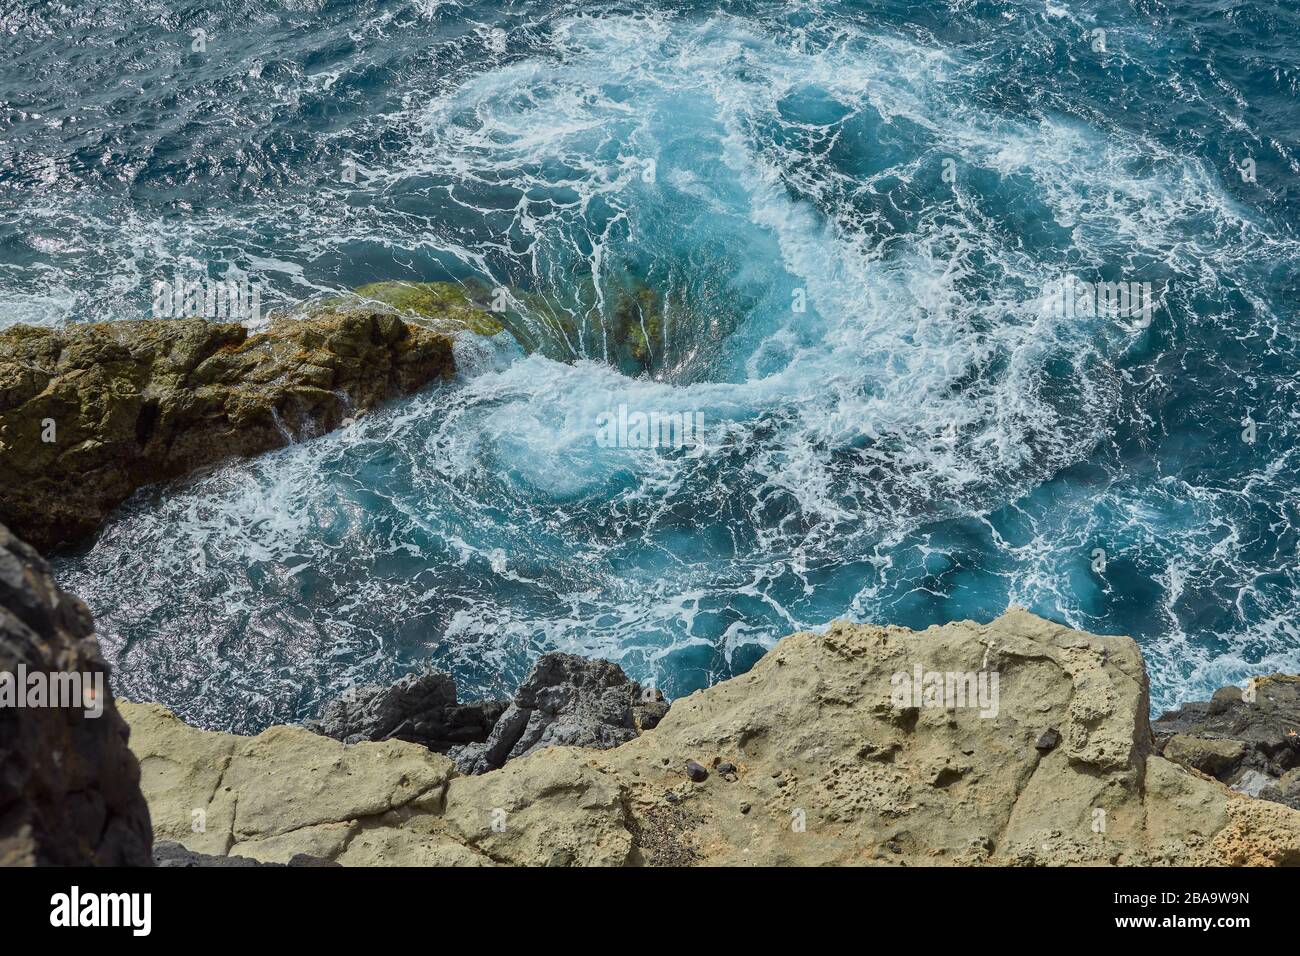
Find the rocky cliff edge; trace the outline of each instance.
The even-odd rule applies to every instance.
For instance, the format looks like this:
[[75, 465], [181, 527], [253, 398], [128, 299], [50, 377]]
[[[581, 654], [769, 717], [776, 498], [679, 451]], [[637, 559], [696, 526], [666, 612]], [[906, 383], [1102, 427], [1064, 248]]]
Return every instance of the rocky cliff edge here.
[[394, 740], [348, 744], [295, 727], [275, 727], [253, 738], [191, 729], [159, 705], [123, 704], [158, 840], [176, 840], [195, 852], [285, 862], [299, 854], [349, 865], [807, 865], [1300, 864], [1300, 810], [1250, 797], [1155, 753], [1143, 663], [1133, 640], [1075, 632], [1015, 608], [988, 625], [960, 622], [921, 631], [835, 623], [824, 634], [800, 633], [785, 638], [748, 673], [676, 701], [658, 726], [608, 751], [551, 746], [480, 775], [461, 776], [448, 758], [418, 745]]

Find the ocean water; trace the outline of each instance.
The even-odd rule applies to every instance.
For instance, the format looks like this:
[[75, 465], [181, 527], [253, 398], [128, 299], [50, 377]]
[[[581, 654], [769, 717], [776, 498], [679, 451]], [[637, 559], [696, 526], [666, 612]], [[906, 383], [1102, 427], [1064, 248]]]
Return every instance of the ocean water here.
[[[460, 377], [327, 436], [135, 496], [91, 543], [55, 556], [60, 581], [91, 604], [120, 695], [163, 702], [197, 725], [247, 732], [309, 715], [344, 687], [431, 666], [452, 670], [468, 698], [510, 691], [537, 655], [552, 648], [608, 658], [674, 697], [744, 671], [783, 634], [843, 618], [916, 627], [1000, 614], [1010, 603], [1096, 633], [1133, 635], [1147, 656], [1155, 710], [1263, 672], [1300, 669], [1297, 313], [1300, 302], [1300, 11], [1277, 0], [745, 2], [475, 2], [391, 0], [4, 2], [0, 4], [0, 324], [120, 320], [149, 314], [152, 282], [181, 273], [260, 282], [265, 306], [286, 305], [383, 279], [472, 281], [505, 287], [544, 347], [528, 355], [509, 335], [459, 341]], [[704, 416], [704, 441], [685, 450], [605, 447], [595, 439], [598, 416], [621, 407]], [[1060, 277], [1151, 283], [1157, 301], [1149, 322], [1057, 312], [1041, 292]], [[602, 348], [620, 289], [641, 285], [661, 297], [664, 319], [647, 330], [648, 369], [628, 370]], [[556, 314], [582, 334], [557, 333]]]

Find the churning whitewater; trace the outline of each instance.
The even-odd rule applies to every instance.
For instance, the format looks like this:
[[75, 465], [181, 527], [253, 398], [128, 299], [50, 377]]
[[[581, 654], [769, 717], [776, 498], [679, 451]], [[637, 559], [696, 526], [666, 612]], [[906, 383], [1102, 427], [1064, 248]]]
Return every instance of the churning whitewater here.
[[[199, 726], [246, 732], [308, 716], [344, 688], [430, 666], [451, 671], [466, 697], [510, 693], [539, 653], [561, 649], [614, 661], [674, 697], [743, 671], [782, 635], [842, 618], [915, 627], [1000, 614], [1011, 603], [1084, 630], [1135, 636], [1148, 660], [1155, 709], [1263, 671], [1298, 669], [1296, 310], [1300, 280], [1295, 177], [1300, 139], [1295, 15], [1240, 10], [1227, 24], [1209, 2], [1146, 15], [1123, 3], [947, 3], [600, 3], [312, 2], [280, 10], [229, 0], [194, 21], [168, 13], [141, 30], [132, 3], [114, 0], [89, 13], [21, 4], [28, 34], [3, 38], [5, 84], [36, 94], [56, 82], [81, 88], [83, 102], [41, 117], [9, 103], [2, 171], [47, 184], [39, 194], [0, 195], [0, 291], [5, 323], [129, 319], [147, 314], [152, 285], [182, 268], [261, 283], [263, 308], [281, 307], [381, 280], [458, 281], [508, 289], [517, 332], [458, 341], [459, 380], [365, 417], [336, 433], [132, 498], [92, 544], [57, 556], [59, 581], [91, 605], [119, 695], [159, 701]], [[620, 409], [676, 415], [699, 426], [688, 445], [599, 439]], [[1047, 291], [1066, 279], [1146, 290], [1143, 315], [1061, 307]], [[610, 329], [633, 301], [639, 365], [611, 360]], [[1266, 47], [1285, 70], [1252, 70], [1248, 50]], [[35, 52], [41, 31], [85, 39]], [[200, 57], [189, 39], [200, 26], [209, 38]]]

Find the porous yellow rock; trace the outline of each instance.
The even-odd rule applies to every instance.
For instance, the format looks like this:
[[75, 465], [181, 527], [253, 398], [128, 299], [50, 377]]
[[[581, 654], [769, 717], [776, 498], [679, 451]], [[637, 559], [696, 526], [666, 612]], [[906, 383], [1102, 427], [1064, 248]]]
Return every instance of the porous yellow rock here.
[[[783, 639], [746, 674], [677, 700], [659, 726], [611, 750], [547, 748], [478, 776], [405, 784], [374, 762], [445, 761], [412, 744], [345, 744], [282, 728], [230, 746], [233, 758], [222, 779], [236, 805], [232, 840], [250, 855], [282, 862], [297, 851], [355, 864], [669, 865], [1060, 865], [1277, 865], [1300, 861], [1300, 811], [1239, 796], [1211, 778], [1153, 754], [1145, 671], [1133, 640], [1080, 633], [1015, 608], [991, 623], [958, 622], [921, 631], [835, 622], [823, 633], [802, 632]], [[198, 743], [192, 737], [231, 739], [185, 728], [156, 708], [124, 705], [151, 809], [179, 779], [204, 793], [213, 774], [190, 764], [220, 762], [226, 744]], [[278, 814], [271, 804], [275, 781], [247, 767], [278, 768], [279, 779], [304, 787]], [[158, 836], [201, 847], [177, 826], [174, 807], [155, 809]], [[915, 687], [939, 676], [938, 693], [900, 698], [900, 689]], [[700, 783], [686, 777], [687, 759], [710, 770]], [[329, 789], [309, 786], [317, 773], [328, 775]]]

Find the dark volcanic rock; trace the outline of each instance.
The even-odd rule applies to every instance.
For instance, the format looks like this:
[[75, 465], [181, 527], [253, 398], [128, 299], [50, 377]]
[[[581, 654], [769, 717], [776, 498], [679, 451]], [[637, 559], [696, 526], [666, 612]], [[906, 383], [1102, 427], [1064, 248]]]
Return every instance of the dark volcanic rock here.
[[687, 760], [685, 766], [685, 771], [688, 778], [694, 782], [702, 782], [708, 778], [708, 771], [704, 766], [693, 760]]
[[283, 867], [287, 865], [282, 863], [265, 863], [248, 857], [232, 856], [216, 856], [190, 851], [181, 844], [173, 841], [160, 841], [153, 846], [153, 863], [159, 867], [180, 867], [184, 868], [209, 867], [235, 868], [268, 866]]
[[640, 731], [656, 725], [669, 706], [655, 690], [644, 691], [637, 682], [631, 681], [616, 663], [561, 653], [549, 653], [539, 659], [485, 742], [452, 749], [449, 753], [462, 773], [475, 774], [498, 768], [507, 761], [546, 747], [569, 746], [609, 749], [636, 737]]
[[1048, 728], [1038, 736], [1035, 744], [1035, 748], [1045, 752], [1053, 750], [1059, 745], [1061, 737], [1059, 731], [1054, 728]]
[[108, 667], [101, 656], [88, 609], [80, 600], [59, 590], [37, 552], [0, 525], [0, 672], [17, 676], [21, 664], [28, 675], [57, 672], [103, 674], [103, 694], [95, 694], [91, 677], [92, 708], [102, 704], [102, 713], [93, 718], [85, 706], [0, 707], [0, 865], [150, 865], [152, 838], [149, 811], [139, 786], [139, 766], [127, 746], [128, 728], [116, 709], [108, 682]]
[[313, 732], [351, 743], [363, 740], [397, 739], [423, 745], [434, 751], [445, 753], [452, 746], [485, 741], [497, 720], [507, 708], [509, 701], [497, 700], [458, 704], [455, 683], [449, 674], [435, 672], [422, 675], [407, 675], [388, 687], [369, 685], [349, 689], [340, 697], [326, 704], [318, 718], [304, 722], [304, 726]]
[[636, 726], [640, 731], [653, 730], [669, 711], [670, 703], [664, 699], [663, 692], [656, 688], [646, 688], [641, 690], [633, 704], [633, 714]]
[[1252, 693], [1243, 694], [1241, 687], [1227, 687], [1217, 690], [1210, 701], [1191, 702], [1160, 716], [1152, 725], [1157, 741], [1157, 751], [1166, 757], [1211, 775], [1237, 790], [1300, 809], [1300, 676], [1277, 675], [1255, 679]]
[[417, 743], [452, 757], [461, 773], [477, 775], [502, 766], [506, 761], [549, 746], [577, 746], [608, 750], [657, 725], [671, 706], [659, 690], [632, 682], [617, 664], [558, 652], [541, 656], [512, 699], [458, 703], [454, 680], [446, 673], [407, 675], [389, 687], [370, 685], [354, 688], [326, 704], [317, 718], [302, 723], [307, 730], [350, 743], [394, 739]]
[[245, 867], [335, 867], [340, 864], [305, 854], [296, 854], [286, 863], [263, 862], [252, 858], [237, 856], [217, 856], [190, 851], [181, 844], [173, 841], [160, 841], [153, 846], [153, 861], [156, 866], [189, 868], [204, 867], [236, 868]]
[[266, 332], [252, 334], [243, 325], [194, 319], [124, 321], [53, 328], [14, 326], [0, 332], [0, 520], [41, 551], [89, 534], [138, 487], [178, 477], [230, 458], [256, 454], [334, 429], [348, 417], [453, 373], [452, 338], [377, 311], [352, 311], [273, 320]]

